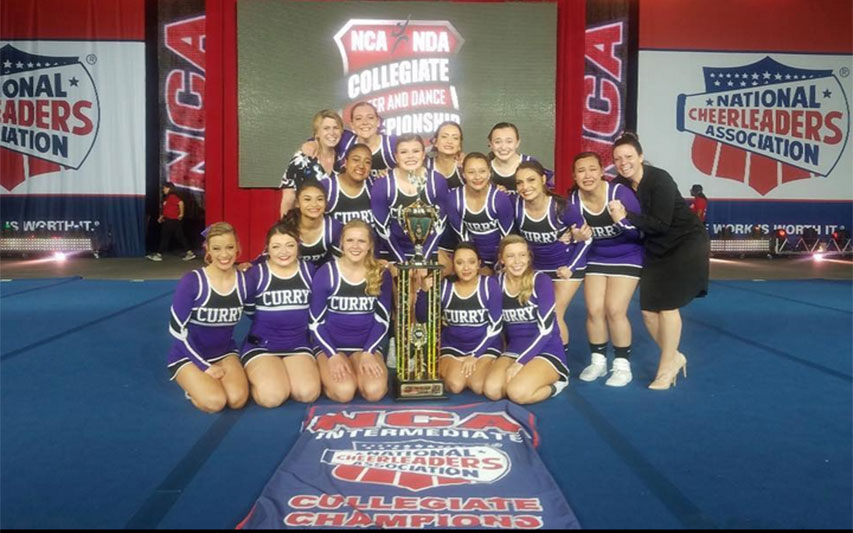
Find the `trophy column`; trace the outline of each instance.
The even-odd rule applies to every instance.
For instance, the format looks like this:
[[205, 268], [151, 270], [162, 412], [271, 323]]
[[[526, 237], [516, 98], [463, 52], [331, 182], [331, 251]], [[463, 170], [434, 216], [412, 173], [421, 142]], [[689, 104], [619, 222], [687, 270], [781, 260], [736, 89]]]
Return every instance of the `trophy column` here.
[[[445, 399], [443, 382], [438, 375], [438, 359], [440, 348], [441, 300], [441, 265], [423, 258], [423, 246], [438, 217], [435, 207], [425, 204], [419, 199], [402, 211], [403, 225], [415, 248], [414, 258], [397, 265], [398, 273], [395, 334], [396, 362], [396, 374], [394, 386], [395, 400]], [[426, 271], [426, 278], [433, 280], [426, 294], [427, 302], [427, 313], [426, 322], [417, 322], [415, 314], [414, 287], [417, 270]]]

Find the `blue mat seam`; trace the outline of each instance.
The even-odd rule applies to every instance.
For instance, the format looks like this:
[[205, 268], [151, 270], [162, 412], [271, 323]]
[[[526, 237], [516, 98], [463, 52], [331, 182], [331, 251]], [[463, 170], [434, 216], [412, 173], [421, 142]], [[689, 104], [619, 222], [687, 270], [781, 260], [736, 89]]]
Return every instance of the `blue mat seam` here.
[[54, 287], [75, 281], [83, 279], [81, 276], [74, 276], [76, 277], [66, 278], [61, 280], [55, 283], [50, 284], [23, 290], [16, 292], [4, 294], [0, 294], [0, 299], [3, 299], [22, 294], [40, 290]]
[[848, 382], [853, 381], [853, 376], [848, 375], [843, 373], [807, 360], [780, 350], [737, 335], [727, 330], [687, 316], [682, 316], [683, 320], [689, 322], [699, 325], [765, 351], [803, 365], [830, 376], [841, 379]]
[[6, 361], [20, 354], [53, 341], [91, 326], [115, 317], [167, 296], [171, 295], [175, 292], [171, 290], [155, 297], [97, 319], [65, 331], [59, 333], [4, 354], [0, 355], [0, 361]]
[[624, 462], [635, 472], [637, 476], [659, 500], [686, 528], [697, 529], [717, 529], [716, 525], [670, 481], [664, 476], [625, 438], [584, 398], [578, 394], [574, 393], [569, 396], [571, 402], [577, 410], [590, 424], [593, 428]]
[[826, 306], [805, 301], [786, 297], [738, 286], [718, 281], [714, 281], [712, 284], [725, 287], [726, 288], [744, 291], [764, 296], [783, 300], [826, 310], [834, 311], [846, 314], [853, 314], [853, 311], [850, 311], [829, 306]]
[[159, 486], [150, 495], [125, 525], [125, 529], [155, 529], [176, 503], [187, 486], [239, 419], [243, 411], [233, 411], [229, 410], [220, 414], [218, 418], [176, 465]]

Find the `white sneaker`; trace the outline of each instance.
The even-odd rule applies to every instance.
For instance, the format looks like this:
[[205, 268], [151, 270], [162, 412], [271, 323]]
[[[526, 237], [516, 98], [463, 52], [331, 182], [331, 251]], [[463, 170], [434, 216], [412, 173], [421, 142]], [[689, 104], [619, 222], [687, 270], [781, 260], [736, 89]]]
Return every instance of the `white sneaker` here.
[[388, 352], [386, 356], [386, 366], [390, 369], [396, 369], [396, 361], [395, 338], [393, 337], [389, 339], [388, 348]]
[[197, 256], [191, 251], [187, 251], [185, 255], [182, 258], [183, 261], [190, 261], [196, 259]]
[[152, 254], [146, 255], [146, 258], [153, 261], [162, 261], [163, 259], [161, 254], [159, 253], [156, 253]]
[[607, 361], [605, 356], [594, 352], [591, 356], [591, 364], [584, 368], [579, 377], [580, 380], [586, 382], [591, 382], [607, 374]]
[[569, 383], [568, 379], [564, 380], [566, 381], [559, 380], [552, 384], [551, 385], [552, 392], [550, 397], [554, 397], [561, 393], [563, 390], [567, 388]]
[[626, 385], [632, 381], [632, 375], [629, 361], [624, 358], [614, 358], [610, 376], [605, 383], [605, 385], [615, 387], [621, 387]]

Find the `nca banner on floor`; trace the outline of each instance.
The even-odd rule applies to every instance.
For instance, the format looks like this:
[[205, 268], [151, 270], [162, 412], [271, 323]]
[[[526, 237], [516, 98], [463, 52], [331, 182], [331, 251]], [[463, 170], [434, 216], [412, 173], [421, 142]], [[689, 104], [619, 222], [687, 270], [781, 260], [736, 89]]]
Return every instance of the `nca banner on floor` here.
[[535, 450], [538, 440], [532, 413], [506, 400], [453, 407], [346, 406], [315, 406], [310, 408], [298, 440], [263, 491], [249, 515], [239, 527], [253, 529], [326, 527], [343, 528], [471, 528], [556, 529], [579, 528], [579, 522]]
[[145, 91], [144, 4], [142, 0], [116, 3], [99, 0], [80, 0], [65, 2], [4, 2], [0, 35], [0, 194], [4, 235], [25, 235], [91, 237], [120, 255], [141, 255], [144, 251], [143, 217], [145, 186]]

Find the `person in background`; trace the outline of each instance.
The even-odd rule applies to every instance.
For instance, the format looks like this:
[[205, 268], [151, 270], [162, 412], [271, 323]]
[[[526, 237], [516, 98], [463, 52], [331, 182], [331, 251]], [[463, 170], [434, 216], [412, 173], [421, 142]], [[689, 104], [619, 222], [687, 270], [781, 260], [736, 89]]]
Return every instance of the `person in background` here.
[[707, 214], [708, 200], [706, 196], [703, 192], [703, 187], [699, 184], [695, 184], [691, 187], [690, 192], [693, 197], [693, 200], [690, 204], [690, 209], [699, 219], [703, 224], [705, 223]]
[[708, 234], [704, 226], [688, 207], [669, 172], [644, 163], [643, 150], [635, 134], [626, 133], [614, 142], [613, 158], [618, 174], [630, 180], [639, 201], [640, 211], [628, 211], [620, 199], [611, 200], [608, 205], [613, 221], [623, 226], [628, 223], [643, 232], [643, 266], [640, 281], [640, 306], [647, 329], [661, 350], [656, 378], [648, 387], [654, 390], [664, 390], [674, 386], [679, 372], [686, 376], [687, 359], [679, 350], [682, 328], [680, 309], [697, 297], [706, 296], [708, 288], [710, 246]]
[[173, 235], [177, 237], [180, 245], [186, 251], [182, 258], [186, 262], [197, 258], [188, 243], [183, 230], [182, 224], [185, 206], [183, 201], [176, 192], [175, 185], [171, 182], [165, 182], [162, 188], [163, 199], [161, 213], [157, 221], [161, 224], [161, 231], [158, 252], [146, 256], [147, 259], [154, 261], [163, 261], [162, 255], [167, 250]]

